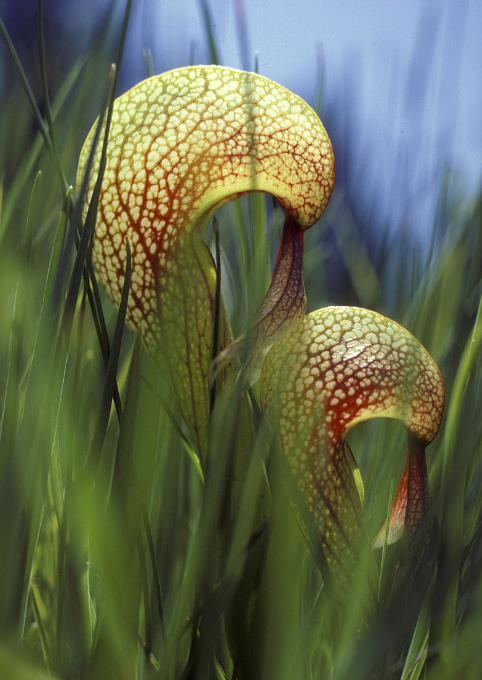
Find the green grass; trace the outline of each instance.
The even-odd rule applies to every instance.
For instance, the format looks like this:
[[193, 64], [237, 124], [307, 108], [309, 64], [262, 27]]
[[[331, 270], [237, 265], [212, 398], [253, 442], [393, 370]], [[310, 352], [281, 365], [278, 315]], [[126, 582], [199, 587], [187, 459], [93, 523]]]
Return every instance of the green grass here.
[[[106, 108], [111, 87], [108, 50], [94, 45], [90, 54], [71, 70], [47, 107], [45, 66], [41, 131], [31, 135], [32, 108], [20, 78], [2, 108], [0, 123], [0, 650], [0, 677], [9, 679], [74, 678], [261, 678], [281, 680], [316, 678], [480, 678], [482, 623], [482, 315], [480, 310], [482, 258], [482, 195], [458, 199], [445, 184], [440, 189], [439, 209], [428, 254], [396, 232], [387, 244], [384, 264], [375, 269], [343, 197], [335, 192], [325, 218], [307, 233], [305, 271], [308, 296], [316, 307], [328, 303], [325, 264], [335, 247], [346, 264], [351, 284], [337, 303], [355, 300], [402, 321], [429, 349], [441, 367], [446, 382], [447, 408], [441, 432], [427, 452], [438, 534], [430, 554], [423, 556], [419, 583], [396, 545], [376, 556], [379, 573], [378, 612], [367, 620], [360, 612], [368, 589], [368, 569], [361, 555], [350, 599], [343, 610], [326, 588], [290, 508], [284, 467], [258, 409], [239, 388], [218, 389], [210, 431], [209, 462], [204, 471], [173, 401], [168, 377], [147, 355], [97, 286], [79, 223], [78, 194], [72, 191], [78, 154], [92, 119]], [[282, 216], [268, 210], [270, 198], [258, 196], [232, 203], [218, 212], [223, 291], [235, 332], [245, 328], [267, 286]], [[393, 421], [360, 425], [350, 436], [351, 446], [360, 464], [366, 488], [365, 518], [369, 536], [379, 528], [404, 461], [403, 429]], [[326, 237], [332, 229], [336, 245]]]

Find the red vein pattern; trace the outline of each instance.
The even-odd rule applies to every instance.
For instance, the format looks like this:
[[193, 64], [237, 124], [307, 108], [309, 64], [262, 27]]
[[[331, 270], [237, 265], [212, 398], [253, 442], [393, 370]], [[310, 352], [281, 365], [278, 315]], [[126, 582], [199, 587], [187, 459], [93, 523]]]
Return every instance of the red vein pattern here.
[[425, 348], [404, 328], [395, 322], [370, 310], [353, 307], [327, 307], [313, 312], [292, 328], [270, 349], [262, 369], [262, 403], [279, 425], [281, 445], [316, 525], [329, 562], [335, 568], [341, 548], [335, 544], [345, 543], [346, 550], [358, 529], [356, 502], [348, 486], [354, 487], [354, 482], [342, 469], [345, 465], [344, 442], [347, 431], [358, 422], [377, 417], [397, 418], [405, 424], [409, 433], [409, 464], [394, 505], [394, 521], [402, 515], [404, 523], [413, 528], [419, 523], [426, 508], [428, 490], [426, 476], [424, 448], [435, 436], [439, 428], [444, 408], [444, 385], [437, 366]]
[[[330, 197], [334, 179], [334, 159], [330, 141], [316, 113], [301, 99], [281, 86], [259, 75], [216, 66], [197, 66], [173, 70], [142, 82], [115, 100], [107, 158], [107, 165], [101, 192], [93, 252], [93, 260], [101, 280], [115, 304], [119, 302], [125, 267], [125, 237], [129, 239], [132, 252], [132, 284], [127, 318], [131, 327], [140, 330], [147, 345], [154, 350], [158, 346], [160, 315], [167, 280], [176, 266], [177, 253], [186, 234], [203, 226], [211, 211], [229, 198], [254, 189], [271, 193], [300, 228], [306, 228], [320, 217]], [[78, 172], [78, 185], [85, 169], [94, 132], [93, 127], [82, 149]], [[91, 197], [96, 177], [94, 171], [89, 180], [87, 200]], [[98, 167], [101, 152], [97, 149], [93, 167]]]

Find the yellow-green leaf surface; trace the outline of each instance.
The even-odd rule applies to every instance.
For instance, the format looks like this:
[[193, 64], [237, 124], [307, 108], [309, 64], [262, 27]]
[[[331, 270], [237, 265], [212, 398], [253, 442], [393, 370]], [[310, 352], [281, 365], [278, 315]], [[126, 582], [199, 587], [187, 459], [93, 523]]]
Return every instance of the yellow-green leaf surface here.
[[[125, 238], [130, 240], [132, 252], [132, 283], [128, 314], [129, 325], [139, 329], [148, 345], [156, 346], [159, 336], [159, 309], [168, 276], [176, 264], [176, 251], [185, 234], [200, 225], [214, 208], [233, 196], [252, 190], [270, 192], [302, 228], [308, 227], [320, 217], [330, 197], [334, 179], [334, 161], [330, 141], [316, 113], [301, 99], [283, 87], [260, 75], [217, 66], [196, 66], [177, 69], [145, 80], [117, 99], [114, 104], [106, 168], [100, 198], [93, 257], [100, 278], [115, 303], [119, 302], [125, 263]], [[94, 133], [95, 125], [87, 138], [81, 153], [78, 175], [78, 184], [86, 165]], [[96, 179], [94, 171], [89, 182], [88, 201]], [[101, 153], [98, 148], [93, 167], [98, 167]]]
[[[329, 559], [336, 563], [341, 548], [334, 543], [349, 543], [354, 529], [347, 520], [356, 515], [353, 505], [355, 482], [344, 461], [343, 446], [346, 432], [357, 423], [376, 417], [397, 418], [405, 424], [418, 454], [422, 456], [424, 447], [435, 437], [440, 425], [444, 404], [443, 382], [437, 366], [425, 348], [405, 329], [394, 321], [372, 311], [354, 307], [327, 307], [311, 313], [285, 334], [282, 340], [274, 344], [267, 356], [262, 371], [262, 397], [264, 405], [279, 429], [281, 445], [315, 522]], [[424, 456], [419, 467], [415, 466], [412, 476], [413, 491], [423, 493]], [[407, 506], [405, 493], [404, 514]]]
[[[260, 312], [259, 335], [270, 336], [304, 311], [304, 290], [302, 278], [302, 230], [318, 220], [329, 200], [334, 180], [334, 160], [330, 141], [318, 116], [304, 101], [283, 87], [260, 75], [217, 66], [196, 66], [174, 70], [143, 81], [115, 100], [104, 177], [101, 189], [92, 257], [100, 278], [115, 305], [119, 303], [124, 278], [126, 238], [132, 250], [132, 279], [127, 317], [130, 327], [140, 331], [147, 346], [168, 360], [181, 407], [200, 448], [205, 448], [206, 441], [209, 365], [211, 361], [215, 272], [211, 260], [202, 251], [200, 236], [212, 211], [226, 200], [252, 190], [270, 192], [287, 213], [287, 222], [272, 283]], [[95, 124], [83, 145], [78, 172], [78, 185], [83, 176], [94, 136]], [[87, 189], [86, 206], [93, 192], [101, 151], [97, 148]]]

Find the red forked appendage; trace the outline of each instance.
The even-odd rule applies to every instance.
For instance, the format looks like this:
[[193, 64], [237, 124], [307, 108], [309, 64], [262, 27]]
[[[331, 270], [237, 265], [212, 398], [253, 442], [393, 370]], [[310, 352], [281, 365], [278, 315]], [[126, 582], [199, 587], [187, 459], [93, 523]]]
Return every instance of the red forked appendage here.
[[410, 433], [408, 437], [408, 446], [406, 462], [391, 506], [388, 533], [385, 521], [374, 540], [374, 547], [382, 547], [386, 539], [387, 544], [395, 543], [405, 533], [410, 537], [414, 536], [427, 514], [430, 498], [428, 483], [428, 477], [425, 454], [425, 444]]

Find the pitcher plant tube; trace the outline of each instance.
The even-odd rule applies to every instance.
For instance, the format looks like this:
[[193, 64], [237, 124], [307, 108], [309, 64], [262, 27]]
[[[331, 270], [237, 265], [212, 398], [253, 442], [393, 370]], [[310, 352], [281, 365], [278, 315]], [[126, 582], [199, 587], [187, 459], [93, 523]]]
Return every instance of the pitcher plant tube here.
[[353, 549], [363, 532], [361, 522], [363, 494], [362, 482], [352, 455], [345, 442], [348, 431], [357, 423], [380, 417], [399, 419], [407, 429], [407, 461], [392, 505], [388, 527], [382, 527], [375, 541], [376, 546], [382, 545], [386, 534], [389, 544], [405, 534], [412, 538], [426, 519], [430, 497], [428, 487], [425, 448], [437, 434], [444, 410], [444, 384], [438, 367], [422, 344], [399, 324], [375, 312], [362, 308], [341, 306], [318, 309], [293, 326], [270, 350], [262, 367], [262, 402], [267, 413], [271, 414], [279, 432], [280, 444], [299, 488], [329, 572], [340, 590], [349, 587], [350, 565], [355, 558]]
[[[173, 382], [182, 411], [202, 454], [207, 448], [208, 375], [212, 346], [215, 269], [209, 252], [201, 238], [212, 212], [223, 203], [248, 191], [270, 192], [285, 211], [286, 223], [271, 284], [262, 305], [257, 326], [258, 344], [270, 341], [290, 320], [303, 316], [305, 301], [302, 273], [303, 231], [319, 219], [328, 203], [334, 183], [334, 158], [330, 140], [317, 114], [298, 96], [263, 76], [218, 66], [193, 66], [170, 71], [143, 81], [115, 100], [93, 247], [93, 261], [100, 279], [115, 305], [119, 304], [124, 278], [126, 255], [125, 238], [129, 240], [132, 252], [132, 279], [127, 316], [127, 324], [141, 333], [145, 343], [154, 354], [162, 354], [175, 373]], [[83, 145], [78, 170], [78, 184], [85, 172], [95, 132], [95, 124]], [[90, 173], [86, 204], [93, 193], [101, 151], [95, 150], [94, 171]], [[224, 340], [228, 333], [224, 322]]]
[[[444, 401], [443, 383], [436, 364], [419, 342], [400, 325], [374, 312], [352, 307], [328, 307], [306, 315], [302, 266], [304, 230], [316, 222], [325, 210], [334, 184], [334, 158], [330, 140], [316, 113], [299, 97], [263, 76], [218, 66], [196, 66], [177, 69], [143, 81], [115, 100], [93, 245], [93, 260], [100, 279], [115, 305], [119, 303], [125, 275], [126, 238], [132, 250], [132, 272], [127, 323], [141, 334], [147, 348], [168, 365], [180, 409], [202, 456], [207, 452], [209, 413], [209, 374], [212, 357], [216, 277], [216, 269], [202, 235], [211, 214], [223, 203], [248, 191], [271, 193], [285, 212], [285, 222], [271, 283], [260, 308], [254, 330], [253, 354], [267, 355], [261, 367], [261, 399], [264, 412], [276, 431], [315, 531], [311, 536], [323, 552], [323, 562], [339, 591], [347, 588], [354, 545], [360, 534], [362, 481], [344, 438], [356, 422], [376, 417], [391, 417], [404, 421], [408, 434], [407, 464], [394, 500], [387, 532], [389, 541], [416, 532], [426, 514], [429, 497], [424, 447], [435, 437], [441, 421]], [[83, 180], [94, 137], [95, 125], [84, 143], [79, 162], [78, 183]], [[85, 209], [93, 192], [101, 151], [96, 149], [88, 186]], [[225, 311], [221, 314], [221, 348], [231, 341]], [[226, 353], [239, 344], [231, 342]]]

